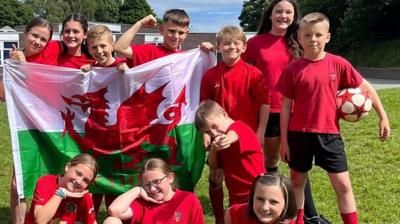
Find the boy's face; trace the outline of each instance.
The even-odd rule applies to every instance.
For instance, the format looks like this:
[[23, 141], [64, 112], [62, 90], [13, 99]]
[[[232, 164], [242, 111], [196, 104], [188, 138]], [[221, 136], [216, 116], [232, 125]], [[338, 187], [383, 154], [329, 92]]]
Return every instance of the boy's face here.
[[98, 64], [102, 66], [106, 66], [112, 64], [114, 60], [113, 59], [112, 53], [114, 49], [112, 42], [105, 36], [101, 36], [103, 37], [91, 39], [87, 39], [89, 52], [93, 58], [97, 61]]
[[181, 45], [187, 36], [189, 31], [188, 32], [188, 27], [185, 27], [177, 25], [170, 21], [167, 22], [160, 27], [160, 32], [163, 36], [164, 46], [169, 49], [174, 50], [179, 50], [180, 45]]
[[328, 25], [326, 22], [318, 22], [313, 24], [305, 23], [301, 25], [299, 31], [298, 40], [304, 50], [305, 58], [313, 59], [317, 58], [323, 54], [325, 46], [330, 40], [330, 35]]
[[229, 126], [227, 122], [227, 115], [225, 114], [214, 114], [216, 115], [211, 115], [206, 118], [207, 124], [206, 123], [206, 128], [202, 130], [203, 132], [208, 134], [213, 138], [214, 138], [222, 134], [225, 134], [227, 131]]
[[218, 48], [221, 54], [223, 62], [227, 65], [232, 65], [234, 64], [240, 59], [240, 55], [244, 52], [246, 48], [246, 44], [241, 40], [237, 39], [238, 38], [223, 37], [218, 45]]

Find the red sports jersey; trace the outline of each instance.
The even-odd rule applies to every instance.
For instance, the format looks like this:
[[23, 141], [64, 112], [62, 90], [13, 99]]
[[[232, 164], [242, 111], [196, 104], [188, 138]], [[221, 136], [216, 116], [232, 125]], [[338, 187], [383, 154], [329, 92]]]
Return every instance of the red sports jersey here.
[[81, 56], [77, 56], [69, 55], [68, 53], [64, 53], [58, 57], [58, 66], [66, 67], [71, 68], [80, 69], [81, 66], [88, 64], [94, 64], [95, 62], [96, 61], [85, 54], [83, 53], [82, 52]]
[[293, 100], [293, 112], [290, 117], [289, 126], [289, 131], [296, 131], [316, 133], [339, 134], [339, 117], [336, 108], [336, 95], [338, 90], [343, 88], [356, 87], [360, 85], [363, 79], [361, 75], [354, 69], [348, 61], [338, 56], [327, 53], [323, 59], [316, 61], [312, 61], [302, 58], [289, 65], [285, 70], [277, 85], [277, 90], [287, 97]]
[[52, 65], [56, 66], [57, 64], [57, 59], [60, 54], [61, 54], [62, 50], [62, 44], [58, 41], [49, 41], [47, 45], [44, 49], [43, 51], [38, 54], [27, 57], [26, 56], [26, 61], [28, 62], [42, 64]]
[[243, 60], [239, 60], [236, 64], [231, 67], [227, 66], [222, 62], [207, 71], [203, 77], [201, 84], [200, 100], [202, 101], [210, 99], [219, 103], [232, 119], [242, 121], [248, 125], [255, 131], [257, 130], [260, 107], [263, 104], [269, 104], [269, 92], [261, 72], [255, 67], [245, 63]]
[[130, 67], [134, 67], [159, 58], [175, 53], [179, 52], [181, 51], [177, 51], [169, 49], [162, 45], [161, 46], [157, 46], [152, 44], [141, 44], [139, 45], [133, 45], [131, 46], [132, 52], [132, 60], [128, 60], [128, 66]]
[[[230, 207], [230, 213], [232, 224], [258, 224], [260, 223], [256, 217], [251, 217], [249, 214], [248, 202], [243, 204], [237, 204]], [[293, 221], [288, 221], [286, 222], [278, 222], [275, 224], [285, 224], [283, 223], [291, 224], [295, 224], [295, 222]]]
[[278, 92], [274, 90], [276, 84], [281, 76], [282, 72], [292, 59], [292, 57], [290, 53], [286, 42], [285, 37], [280, 36], [276, 36], [269, 33], [265, 33], [263, 34], [257, 35], [250, 39], [247, 43], [247, 47], [245, 52], [241, 56], [245, 61], [250, 62], [262, 72], [265, 78], [267, 86], [270, 91], [270, 112], [279, 113], [281, 112], [282, 95]]
[[204, 219], [201, 205], [197, 198], [193, 193], [189, 192], [181, 191], [177, 189], [172, 199], [166, 202], [161, 204], [157, 204], [145, 201], [139, 198], [132, 203], [130, 207], [133, 213], [132, 224], [137, 223], [167, 224], [204, 224]]
[[229, 148], [218, 151], [218, 158], [222, 165], [229, 196], [229, 205], [244, 203], [248, 201], [248, 196], [249, 196], [252, 183], [259, 174], [266, 173], [262, 148], [254, 132], [247, 125], [240, 121], [235, 121], [228, 129], [228, 131], [233, 130], [238, 136], [238, 141], [232, 144]]
[[[74, 224], [79, 221], [79, 222], [87, 224], [91, 224], [95, 222], [96, 214], [95, 216], [91, 195], [88, 193], [81, 198], [71, 198], [63, 199], [58, 208], [55, 215], [51, 221], [64, 221], [68, 224]], [[55, 193], [58, 188], [58, 176], [54, 175], [48, 175], [40, 177], [36, 185], [34, 195], [30, 209], [28, 213], [25, 218], [25, 224], [34, 224], [34, 207], [37, 205], [45, 205]]]
[[120, 64], [126, 62], [126, 59], [122, 58], [116, 57], [114, 63], [113, 63], [108, 66], [102, 66], [98, 64], [95, 62], [94, 65], [96, 67], [116, 67]]

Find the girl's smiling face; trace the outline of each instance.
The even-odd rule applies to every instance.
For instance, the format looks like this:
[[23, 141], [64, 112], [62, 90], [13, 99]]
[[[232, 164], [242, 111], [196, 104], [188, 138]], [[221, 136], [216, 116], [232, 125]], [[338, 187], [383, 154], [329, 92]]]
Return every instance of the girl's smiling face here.
[[273, 224], [277, 222], [283, 210], [285, 205], [285, 201], [283, 193], [278, 185], [273, 185], [267, 186], [257, 183], [255, 190], [253, 200], [254, 198], [253, 210], [259, 221], [264, 224]]
[[72, 165], [68, 163], [65, 168], [65, 174], [61, 177], [60, 186], [66, 188], [68, 191], [73, 192], [81, 192], [87, 189], [89, 185], [94, 178], [94, 174], [92, 170], [87, 166], [83, 164], [80, 164]]
[[68, 49], [80, 49], [81, 45], [86, 38], [86, 33], [83, 28], [80, 22], [71, 20], [65, 23], [64, 28], [62, 34], [63, 39], [63, 43], [67, 46]]
[[170, 173], [171, 174], [167, 174], [159, 170], [146, 170], [141, 176], [142, 186], [148, 195], [150, 197], [158, 201], [167, 201], [171, 199], [173, 194], [172, 183], [173, 185], [174, 178], [174, 174]]

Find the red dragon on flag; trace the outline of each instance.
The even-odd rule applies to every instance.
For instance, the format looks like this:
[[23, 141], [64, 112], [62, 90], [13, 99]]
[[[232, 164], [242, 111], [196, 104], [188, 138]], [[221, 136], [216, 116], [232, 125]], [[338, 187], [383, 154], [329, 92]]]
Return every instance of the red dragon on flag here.
[[216, 58], [197, 49], [177, 54], [174, 54], [139, 66], [122, 73], [113, 68], [93, 68], [89, 73], [83, 73], [79, 70], [27, 63], [6, 62], [4, 78], [7, 102], [7, 109], [11, 133], [14, 164], [17, 182], [17, 190], [22, 197], [32, 195], [36, 181], [40, 176], [51, 173], [56, 174], [62, 173], [64, 163], [80, 152], [87, 152], [95, 157], [100, 167], [95, 187], [90, 191], [101, 193], [113, 193], [118, 194], [127, 190], [138, 183], [139, 170], [145, 159], [156, 157], [164, 159], [171, 165], [177, 177], [180, 188], [186, 190], [192, 190], [199, 179], [204, 165], [204, 151], [202, 147], [202, 137], [193, 124], [195, 111], [199, 102], [200, 83], [202, 76], [215, 62]]

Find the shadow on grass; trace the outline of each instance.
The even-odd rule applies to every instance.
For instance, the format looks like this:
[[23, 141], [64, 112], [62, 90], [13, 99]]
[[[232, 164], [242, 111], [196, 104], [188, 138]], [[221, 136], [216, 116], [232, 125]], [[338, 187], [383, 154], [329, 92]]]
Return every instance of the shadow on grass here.
[[1, 207], [0, 210], [0, 224], [11, 224], [11, 220], [10, 209], [9, 207]]

